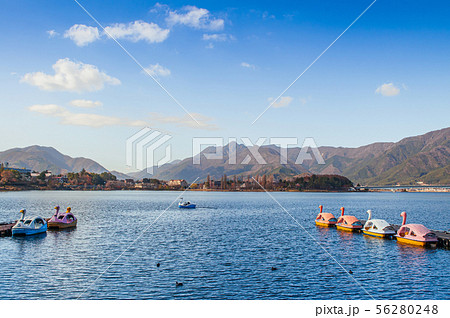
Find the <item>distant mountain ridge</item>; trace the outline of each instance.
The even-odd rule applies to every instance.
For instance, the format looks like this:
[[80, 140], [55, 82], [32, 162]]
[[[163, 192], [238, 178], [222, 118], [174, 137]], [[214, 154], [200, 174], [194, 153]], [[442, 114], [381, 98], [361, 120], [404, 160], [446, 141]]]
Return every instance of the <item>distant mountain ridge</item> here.
[[114, 175], [115, 177], [116, 175], [117, 180], [136, 179], [135, 178], [127, 174], [123, 173], [114, 170], [109, 172]]
[[340, 148], [329, 149], [319, 148], [326, 158], [326, 166], [313, 165], [310, 170], [315, 173], [328, 173], [332, 170], [349, 178], [353, 181], [369, 185], [394, 185], [398, 183], [403, 184], [413, 184], [419, 181], [431, 184], [450, 184], [449, 166], [450, 162], [450, 128], [430, 132], [423, 135], [405, 138], [395, 143], [378, 143], [353, 149], [351, 153], [343, 155]]
[[[266, 162], [265, 164], [259, 164], [250, 151], [257, 149], [252, 149], [240, 144], [236, 144], [236, 164], [230, 164], [230, 155], [228, 146], [223, 147], [223, 159], [206, 160], [203, 156], [206, 153], [211, 153], [215, 152], [215, 147], [208, 147], [201, 153], [200, 164], [193, 164], [193, 158], [187, 158], [175, 164], [165, 165], [155, 170], [154, 178], [166, 180], [175, 179], [185, 179], [192, 182], [198, 177], [200, 181], [206, 179], [208, 174], [214, 179], [220, 179], [224, 173], [228, 176], [236, 175], [240, 177], [244, 176], [269, 175], [274, 175], [275, 178], [282, 178], [308, 172], [303, 166], [291, 163], [280, 165], [280, 154], [276, 147], [272, 145], [260, 147], [258, 151]], [[240, 164], [247, 158], [251, 159], [244, 164]]]
[[68, 172], [80, 172], [83, 168], [87, 171], [97, 173], [107, 172], [108, 170], [93, 160], [81, 157], [77, 158], [73, 158], [69, 156], [64, 155], [52, 147], [47, 147], [35, 145], [23, 148], [15, 148], [0, 152], [0, 162], [4, 163], [8, 162], [11, 167], [25, 168], [40, 172], [47, 170], [52, 171], [53, 174], [64, 174]]
[[[191, 182], [198, 178], [203, 181], [209, 175], [216, 180], [220, 179], [224, 173], [229, 176], [253, 176], [267, 174], [273, 174], [277, 178], [291, 177], [306, 172], [317, 174], [341, 174], [356, 183], [367, 185], [379, 185], [414, 184], [421, 181], [425, 183], [446, 185], [450, 184], [450, 127], [417, 136], [405, 138], [397, 142], [379, 142], [355, 148], [333, 147], [319, 147], [320, 152], [325, 161], [324, 165], [318, 164], [316, 160], [306, 160], [300, 165], [294, 164], [301, 149], [297, 147], [288, 149], [288, 164], [280, 164], [280, 148], [273, 145], [261, 146], [258, 151], [268, 164], [262, 165], [257, 163], [250, 154], [251, 160], [247, 165], [238, 164], [234, 165], [229, 165], [229, 146], [224, 146], [223, 151], [223, 159], [217, 160], [207, 160], [202, 154], [215, 152], [215, 147], [210, 147], [204, 150], [201, 155], [200, 165], [193, 165], [193, 158], [187, 158], [175, 164], [165, 165], [155, 170], [155, 174], [151, 176], [144, 170], [132, 175], [142, 177], [150, 177], [167, 180], [172, 179], [185, 179]], [[241, 162], [251, 151], [243, 145], [237, 144], [237, 163]]]

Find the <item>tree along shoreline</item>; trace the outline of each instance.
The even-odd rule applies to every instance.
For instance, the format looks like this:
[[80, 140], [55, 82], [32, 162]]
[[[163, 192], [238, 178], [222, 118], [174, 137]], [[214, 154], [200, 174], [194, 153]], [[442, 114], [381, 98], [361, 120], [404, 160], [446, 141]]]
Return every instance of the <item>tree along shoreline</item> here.
[[84, 168], [81, 172], [64, 175], [52, 176], [50, 172], [45, 171], [36, 176], [24, 175], [16, 171], [8, 170], [0, 171], [0, 191], [65, 190], [98, 191], [125, 190], [155, 190], [160, 191], [175, 190], [206, 191], [243, 192], [277, 191], [282, 192], [346, 192], [354, 189], [353, 184], [348, 178], [338, 175], [321, 175], [305, 174], [285, 179], [275, 179], [273, 175], [269, 176], [263, 175], [239, 177], [233, 176], [229, 178], [224, 174], [220, 180], [213, 180], [209, 175], [204, 182], [188, 184], [185, 179], [167, 181], [147, 178], [137, 181], [131, 179], [119, 180], [112, 174], [106, 171], [100, 174], [87, 172]]
[[197, 192], [231, 192], [236, 193], [249, 192], [302, 192], [335, 193], [348, 192], [351, 190], [282, 190], [278, 189], [272, 190], [255, 189], [251, 190], [233, 190], [211, 189], [169, 189], [136, 189], [138, 188], [130, 189], [110, 189], [96, 188], [92, 189], [86, 188], [87, 189], [79, 188], [36, 188], [28, 187], [30, 188], [22, 187], [0, 187], [0, 192], [9, 192], [32, 191], [94, 191], [100, 192], [105, 191], [105, 192], [120, 191], [158, 191]]

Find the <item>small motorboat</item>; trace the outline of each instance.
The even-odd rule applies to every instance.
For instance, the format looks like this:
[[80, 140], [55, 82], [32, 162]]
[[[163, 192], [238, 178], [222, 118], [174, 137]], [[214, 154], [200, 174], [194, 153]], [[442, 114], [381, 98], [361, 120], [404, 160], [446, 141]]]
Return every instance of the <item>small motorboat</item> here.
[[396, 233], [396, 232], [392, 226], [386, 221], [382, 219], [372, 219], [372, 212], [373, 211], [369, 210], [367, 211], [368, 215], [368, 219], [364, 225], [362, 230], [363, 234], [376, 237], [387, 238], [393, 237]]
[[72, 208], [68, 207], [65, 213], [59, 213], [61, 207], [57, 206], [54, 209], [56, 210], [54, 215], [48, 220], [48, 228], [51, 229], [63, 229], [67, 228], [76, 227], [77, 223], [77, 218], [71, 213], [71, 209]]
[[47, 232], [47, 223], [44, 218], [40, 217], [26, 218], [25, 220], [26, 210], [24, 209], [19, 212], [23, 215], [12, 228], [12, 236], [24, 236], [38, 234]]
[[358, 231], [362, 229], [362, 225], [361, 221], [356, 218], [355, 216], [349, 215], [344, 215], [344, 207], [341, 207], [341, 215], [338, 219], [336, 224], [336, 228], [340, 230], [352, 232], [354, 231]]
[[179, 201], [178, 206], [179, 208], [190, 209], [194, 209], [196, 208], [196, 204], [192, 203], [188, 201], [183, 202], [183, 198], [180, 198], [180, 203]]
[[403, 219], [402, 225], [397, 232], [396, 238], [398, 242], [403, 243], [422, 246], [433, 246], [437, 245], [438, 240], [436, 234], [430, 231], [428, 228], [421, 224], [406, 224], [406, 216], [407, 216], [406, 212], [402, 212], [400, 215]]
[[318, 226], [328, 227], [332, 227], [336, 225], [337, 221], [337, 220], [332, 213], [324, 213], [323, 211], [323, 207], [321, 204], [319, 207], [320, 211], [315, 220], [315, 224]]

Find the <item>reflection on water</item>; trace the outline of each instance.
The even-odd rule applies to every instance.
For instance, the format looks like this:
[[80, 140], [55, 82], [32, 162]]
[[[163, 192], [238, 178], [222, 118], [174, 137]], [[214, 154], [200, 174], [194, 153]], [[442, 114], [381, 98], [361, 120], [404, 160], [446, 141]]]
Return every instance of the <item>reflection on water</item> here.
[[[372, 209], [375, 217], [385, 219], [393, 223], [400, 220], [399, 213], [406, 209], [411, 222], [426, 224], [429, 228], [444, 229], [450, 227], [448, 216], [449, 205], [448, 194], [352, 193], [273, 193], [278, 200], [315, 239], [306, 233], [264, 193], [216, 193], [190, 192], [184, 197], [199, 204], [199, 209], [188, 211], [171, 208], [82, 296], [86, 299], [368, 299], [369, 297], [327, 253], [317, 245], [316, 240], [347, 270], [377, 299], [449, 299], [450, 271], [447, 266], [449, 251], [397, 244], [396, 240], [385, 240], [313, 225], [318, 205], [323, 204], [326, 211], [337, 211], [342, 206], [348, 207], [356, 217], [365, 218], [367, 209]], [[175, 192], [77, 192], [42, 192], [0, 193], [0, 221], [18, 218], [17, 207], [25, 207], [34, 215], [51, 216], [55, 205], [70, 205], [78, 220], [78, 228], [70, 230], [53, 231], [37, 236], [13, 238], [0, 238], [0, 299], [74, 299], [156, 219], [179, 194]], [[175, 281], [183, 282], [183, 287], [176, 288]]]
[[363, 235], [365, 242], [365, 247], [371, 249], [377, 250], [381, 250], [388, 244], [389, 238], [383, 238], [366, 235]]
[[44, 233], [40, 233], [35, 235], [27, 236], [15, 236], [12, 238], [14, 242], [18, 247], [20, 252], [23, 252], [27, 250], [26, 248], [30, 246], [38, 247], [39, 246], [43, 244], [44, 242], [43, 240], [47, 237], [47, 233], [45, 231]]
[[320, 240], [326, 240], [331, 234], [331, 233], [335, 231], [335, 228], [325, 227], [317, 226], [317, 232], [319, 237], [317, 238]]

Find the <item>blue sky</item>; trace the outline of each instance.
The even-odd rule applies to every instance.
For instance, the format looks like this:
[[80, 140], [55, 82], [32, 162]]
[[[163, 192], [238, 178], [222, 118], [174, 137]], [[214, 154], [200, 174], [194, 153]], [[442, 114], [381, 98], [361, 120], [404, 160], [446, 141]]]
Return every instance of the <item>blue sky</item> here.
[[156, 75], [161, 84], [202, 124], [197, 126], [186, 114], [74, 1], [1, 1], [0, 22], [1, 57], [0, 79], [2, 87], [0, 94], [2, 117], [0, 150], [37, 144], [55, 147], [66, 155], [91, 157], [109, 169], [125, 171], [125, 140], [145, 125], [172, 134], [173, 159], [191, 156], [192, 137], [250, 137], [253, 141], [260, 137], [314, 137], [317, 145], [346, 146], [354, 147], [378, 141], [393, 141], [449, 126], [450, 75], [450, 7], [446, 1], [395, 1], [379, 0], [287, 91], [276, 107], [272, 107], [252, 126], [253, 120], [320, 54], [372, 1], [173, 1], [79, 1], [148, 71]]

